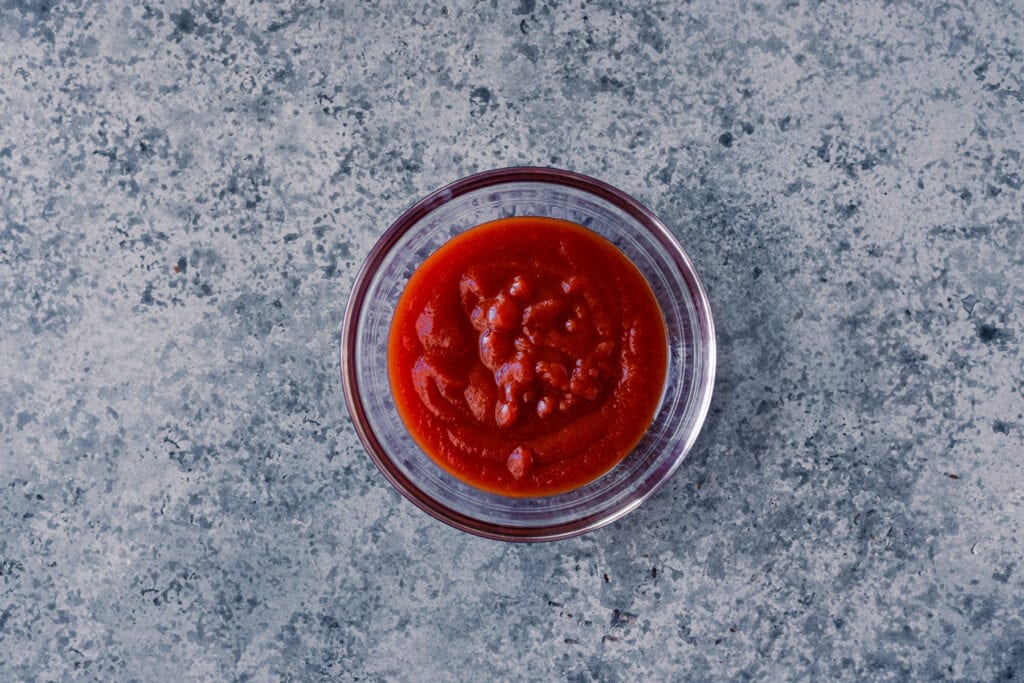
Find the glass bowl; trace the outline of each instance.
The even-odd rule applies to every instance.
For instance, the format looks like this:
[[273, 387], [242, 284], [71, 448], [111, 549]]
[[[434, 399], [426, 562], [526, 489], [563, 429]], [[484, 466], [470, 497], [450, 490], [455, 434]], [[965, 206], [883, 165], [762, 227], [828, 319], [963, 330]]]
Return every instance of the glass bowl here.
[[[467, 532], [494, 539], [517, 541], [556, 540], [592, 531], [626, 515], [654, 493], [679, 466], [696, 439], [710, 405], [715, 371], [716, 347], [712, 317], [706, 293], [689, 257], [662, 222], [630, 196], [600, 181], [568, 171], [544, 168], [518, 167], [484, 172], [461, 179], [425, 197], [398, 219], [374, 246], [356, 277], [348, 303], [342, 330], [341, 362], [346, 402], [359, 437], [381, 472], [406, 498], [433, 517]], [[668, 338], [668, 367], [661, 401], [649, 429], [634, 450], [609, 472], [580, 488], [563, 494], [532, 498], [514, 498], [484, 492], [454, 478], [433, 462], [410, 437], [391, 398], [387, 359], [389, 330], [395, 306], [413, 272], [428, 255], [454, 236], [477, 225], [500, 218], [532, 215], [564, 219], [583, 225], [607, 238], [631, 259], [650, 284], [664, 315]]]

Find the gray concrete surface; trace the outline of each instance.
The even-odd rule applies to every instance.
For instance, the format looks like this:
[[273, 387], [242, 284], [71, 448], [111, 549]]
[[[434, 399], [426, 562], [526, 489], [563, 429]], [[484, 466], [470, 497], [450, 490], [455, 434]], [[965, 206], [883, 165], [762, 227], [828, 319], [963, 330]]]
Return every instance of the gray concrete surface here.
[[[0, 672], [2, 680], [726, 680], [998, 680], [1024, 677], [1024, 371], [1020, 346], [1024, 319], [1024, 67], [1022, 5], [1014, 2], [535, 2], [117, 3], [4, 0], [0, 5]], [[534, 547], [470, 538], [424, 516], [392, 490], [362, 451], [347, 417], [340, 388], [337, 333], [355, 270], [381, 231], [420, 195], [470, 172], [515, 164], [555, 165], [596, 176], [637, 195], [667, 222], [694, 258], [708, 286], [720, 333], [719, 382], [709, 422], [688, 462], [660, 493], [627, 519], [583, 538]]]

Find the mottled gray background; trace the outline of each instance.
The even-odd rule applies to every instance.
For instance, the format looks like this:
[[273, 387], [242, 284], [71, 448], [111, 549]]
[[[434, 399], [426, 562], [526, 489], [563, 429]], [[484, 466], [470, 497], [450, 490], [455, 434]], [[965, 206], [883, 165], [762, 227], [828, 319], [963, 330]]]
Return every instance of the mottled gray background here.
[[[0, 0], [0, 678], [5, 680], [554, 679], [1007, 679], [1024, 677], [1024, 362], [1024, 223], [1024, 24], [1020, 2], [658, 2], [493, 2], [161, 3]], [[514, 164], [555, 165], [596, 176], [632, 193], [662, 217], [692, 255], [708, 287], [720, 334], [719, 379], [709, 421], [688, 461], [662, 491], [627, 519], [583, 538], [531, 547], [479, 540], [429, 519], [391, 489], [360, 447], [343, 404], [337, 335], [355, 270], [388, 223], [422, 194], [471, 172]]]

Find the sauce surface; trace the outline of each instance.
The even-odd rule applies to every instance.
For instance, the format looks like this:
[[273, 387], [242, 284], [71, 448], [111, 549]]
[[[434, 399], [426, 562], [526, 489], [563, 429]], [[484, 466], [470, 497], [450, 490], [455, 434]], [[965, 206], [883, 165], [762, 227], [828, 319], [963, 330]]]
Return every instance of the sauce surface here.
[[666, 331], [661, 311], [646, 280], [627, 257], [606, 239], [575, 223], [541, 217], [511, 217], [479, 225], [444, 244], [413, 273], [399, 301], [390, 330], [388, 354], [390, 386], [400, 416], [416, 442], [441, 467], [464, 482], [493, 493], [518, 497], [551, 495], [578, 488], [607, 472], [633, 449], [650, 424], [662, 395], [667, 363]]

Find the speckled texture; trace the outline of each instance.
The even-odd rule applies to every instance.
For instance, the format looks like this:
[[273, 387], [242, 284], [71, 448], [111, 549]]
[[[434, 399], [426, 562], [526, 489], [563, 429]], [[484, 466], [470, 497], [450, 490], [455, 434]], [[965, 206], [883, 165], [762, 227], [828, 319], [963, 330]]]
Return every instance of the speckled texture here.
[[[1024, 21], [1015, 2], [663, 2], [626, 10], [621, 2], [490, 2], [472, 6], [401, 2], [160, 4], [0, 0], [0, 679], [13, 680], [567, 679], [1007, 679], [1024, 677], [1024, 371], [1020, 344], [1024, 319]], [[432, 521], [391, 489], [360, 447], [342, 402], [337, 335], [354, 272], [383, 228], [420, 195], [470, 172], [513, 164], [555, 165], [596, 176], [637, 196], [670, 224], [705, 276], [720, 332], [719, 379], [709, 421], [689, 460], [661, 492], [625, 520], [583, 538], [528, 547], [479, 540]]]

